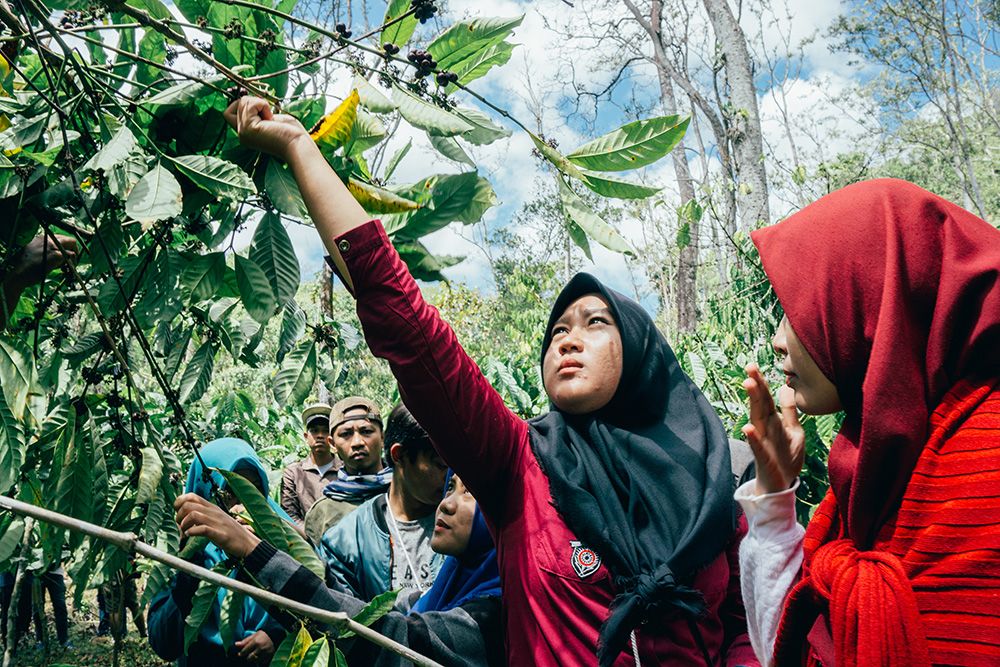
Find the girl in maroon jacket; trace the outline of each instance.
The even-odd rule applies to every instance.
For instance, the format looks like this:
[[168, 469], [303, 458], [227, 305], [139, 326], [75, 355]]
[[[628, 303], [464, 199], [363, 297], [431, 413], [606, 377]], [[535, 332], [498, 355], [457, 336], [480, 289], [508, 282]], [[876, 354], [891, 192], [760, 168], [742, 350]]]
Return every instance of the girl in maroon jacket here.
[[501, 576], [508, 662], [513, 665], [654, 664], [757, 665], [747, 637], [738, 576], [738, 546], [746, 525], [736, 514], [726, 432], [709, 404], [680, 368], [670, 348], [642, 308], [584, 273], [573, 278], [556, 301], [545, 335], [542, 357], [543, 379], [553, 410], [527, 423], [511, 412], [461, 347], [451, 329], [427, 303], [377, 220], [372, 222], [327, 163], [303, 127], [293, 117], [274, 113], [262, 99], [243, 97], [225, 112], [243, 143], [287, 161], [336, 270], [357, 301], [357, 309], [371, 352], [389, 361], [407, 406], [432, 438], [441, 455], [472, 490], [496, 538]]

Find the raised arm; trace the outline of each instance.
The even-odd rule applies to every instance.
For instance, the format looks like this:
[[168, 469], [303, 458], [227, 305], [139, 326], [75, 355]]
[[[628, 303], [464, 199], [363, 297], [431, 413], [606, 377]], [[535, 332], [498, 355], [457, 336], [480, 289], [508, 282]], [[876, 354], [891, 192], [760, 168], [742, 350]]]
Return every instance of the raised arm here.
[[357, 300], [357, 311], [372, 353], [389, 361], [406, 405], [428, 433], [443, 458], [466, 482], [490, 517], [503, 506], [503, 492], [512, 477], [515, 457], [526, 451], [526, 424], [512, 413], [460, 345], [452, 330], [423, 298], [418, 287], [378, 221], [371, 221], [327, 162], [299, 122], [289, 116], [272, 114], [266, 102], [255, 98], [243, 98], [229, 108], [225, 115], [239, 132], [242, 142], [288, 161], [311, 216], [338, 273]]

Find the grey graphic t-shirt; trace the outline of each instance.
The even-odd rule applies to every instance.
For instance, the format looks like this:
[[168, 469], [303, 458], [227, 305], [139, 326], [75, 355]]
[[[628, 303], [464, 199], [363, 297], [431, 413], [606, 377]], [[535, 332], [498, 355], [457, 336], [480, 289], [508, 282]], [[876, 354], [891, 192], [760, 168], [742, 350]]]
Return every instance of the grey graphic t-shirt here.
[[[430, 543], [435, 521], [435, 514], [413, 521], [394, 520], [387, 502], [386, 507], [386, 519], [393, 541], [393, 547], [390, 590], [401, 588], [427, 590], [433, 582], [436, 574], [432, 562], [434, 555]], [[411, 562], [416, 571], [416, 581], [410, 566]], [[398, 539], [395, 533], [398, 528]], [[401, 539], [402, 544], [396, 544]]]

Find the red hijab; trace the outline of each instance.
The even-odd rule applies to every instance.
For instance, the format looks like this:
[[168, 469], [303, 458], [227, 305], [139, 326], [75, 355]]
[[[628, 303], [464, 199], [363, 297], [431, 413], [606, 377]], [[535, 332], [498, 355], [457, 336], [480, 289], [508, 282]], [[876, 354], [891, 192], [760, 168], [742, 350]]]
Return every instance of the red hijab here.
[[911, 183], [893, 179], [880, 179], [851, 185], [824, 197], [776, 225], [752, 233], [765, 270], [795, 333], [826, 377], [836, 385], [846, 414], [843, 427], [830, 448], [829, 479], [847, 534], [859, 550], [869, 549], [883, 523], [896, 509], [928, 435], [930, 414], [946, 393], [961, 378], [1000, 376], [1000, 231], [969, 212]]

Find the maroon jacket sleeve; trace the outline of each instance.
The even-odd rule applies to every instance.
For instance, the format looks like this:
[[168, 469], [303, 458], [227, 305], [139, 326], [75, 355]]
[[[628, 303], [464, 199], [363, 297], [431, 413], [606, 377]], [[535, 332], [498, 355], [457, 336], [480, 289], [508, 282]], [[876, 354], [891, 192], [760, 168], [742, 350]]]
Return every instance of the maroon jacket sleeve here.
[[418, 422], [425, 428], [442, 457], [470, 489], [488, 517], [501, 506], [505, 489], [527, 447], [526, 423], [506, 407], [503, 401], [459, 343], [453, 331], [435, 308], [426, 303], [415, 281], [389, 240], [380, 222], [375, 220], [337, 237], [336, 242], [353, 282], [358, 314], [366, 340], [373, 354], [388, 361], [399, 386], [403, 400]]
[[746, 614], [741, 591], [739, 561], [739, 546], [748, 529], [746, 518], [741, 511], [737, 530], [727, 549], [730, 573], [727, 598], [720, 610], [720, 614], [725, 633], [723, 648], [726, 667], [759, 667], [760, 663], [753, 650], [747, 630]]

